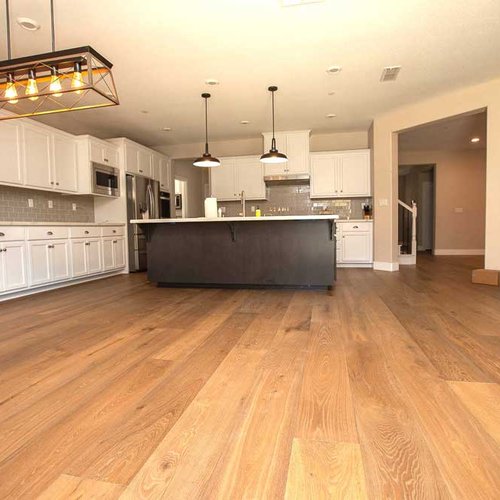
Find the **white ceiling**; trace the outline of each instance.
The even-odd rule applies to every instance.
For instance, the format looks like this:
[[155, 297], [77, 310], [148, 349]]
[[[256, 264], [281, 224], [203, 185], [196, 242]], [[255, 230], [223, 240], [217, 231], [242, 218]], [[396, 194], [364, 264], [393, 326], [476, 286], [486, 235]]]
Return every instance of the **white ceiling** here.
[[[430, 123], [408, 131], [399, 134], [398, 139], [398, 146], [400, 151], [446, 150], [447, 151], [473, 149], [482, 149], [486, 148], [486, 112], [471, 114], [466, 114]], [[479, 137], [480, 141], [476, 143], [471, 143], [470, 139], [474, 137]]]
[[[271, 84], [277, 84], [277, 129], [311, 129], [316, 132], [366, 129], [375, 115], [387, 109], [453, 88], [485, 80], [500, 74], [500, 2], [496, 0], [331, 0], [283, 9], [279, 0], [84, 0], [56, 0], [57, 49], [90, 44], [115, 64], [114, 73], [121, 103], [119, 107], [69, 113], [40, 120], [73, 133], [90, 133], [101, 137], [126, 136], [148, 145], [175, 144], [203, 141], [203, 106], [201, 92], [209, 90], [213, 95], [210, 105], [211, 139], [216, 140], [257, 136], [261, 131], [270, 129], [270, 99], [266, 89]], [[11, 0], [12, 17], [23, 16], [35, 18], [42, 23], [42, 30], [32, 33], [13, 24], [14, 57], [49, 50], [48, 13], [49, 0]], [[379, 83], [381, 71], [385, 65], [403, 65], [397, 82]], [[330, 75], [324, 70], [331, 65], [343, 66], [340, 74]], [[203, 82], [208, 78], [217, 78], [222, 84], [210, 88]], [[160, 127], [173, 127], [171, 132], [161, 132]], [[336, 113], [336, 118], [326, 119], [327, 113]], [[241, 125], [240, 120], [249, 120], [251, 124]]]

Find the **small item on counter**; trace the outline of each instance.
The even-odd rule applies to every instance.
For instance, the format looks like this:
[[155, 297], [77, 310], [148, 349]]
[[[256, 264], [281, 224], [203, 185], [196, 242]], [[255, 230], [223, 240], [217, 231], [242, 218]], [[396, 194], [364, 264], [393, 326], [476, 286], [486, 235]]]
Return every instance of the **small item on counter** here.
[[367, 220], [370, 220], [372, 217], [372, 208], [370, 204], [366, 203], [362, 205], [363, 214], [363, 218]]
[[257, 217], [261, 217], [261, 210], [259, 206], [257, 206], [255, 212], [255, 216]]
[[205, 217], [208, 218], [217, 218], [217, 198], [213, 197], [210, 197], [205, 199], [204, 203]]
[[222, 216], [222, 208], [219, 207], [218, 210], [218, 217], [221, 218]]

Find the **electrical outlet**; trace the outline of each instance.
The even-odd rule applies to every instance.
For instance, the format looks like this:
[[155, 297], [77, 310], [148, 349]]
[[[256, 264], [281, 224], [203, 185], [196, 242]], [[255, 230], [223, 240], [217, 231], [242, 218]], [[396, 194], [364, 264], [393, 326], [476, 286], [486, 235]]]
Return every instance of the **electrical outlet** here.
[[48, 200], [48, 208], [51, 209], [53, 208], [53, 202], [52, 200]]
[[72, 203], [72, 210], [75, 211], [77, 210], [77, 205], [76, 203]]
[[255, 206], [251, 206], [251, 212], [254, 213], [256, 209], [256, 207]]
[[28, 206], [29, 208], [33, 208], [34, 206], [34, 204], [33, 199], [28, 199]]

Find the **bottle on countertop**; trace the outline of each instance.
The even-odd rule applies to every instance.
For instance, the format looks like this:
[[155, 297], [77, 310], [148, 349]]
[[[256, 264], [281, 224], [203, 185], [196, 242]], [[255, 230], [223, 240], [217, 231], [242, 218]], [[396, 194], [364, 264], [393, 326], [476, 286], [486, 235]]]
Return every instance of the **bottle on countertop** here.
[[261, 210], [259, 206], [257, 206], [255, 212], [255, 216], [257, 217], [261, 217]]

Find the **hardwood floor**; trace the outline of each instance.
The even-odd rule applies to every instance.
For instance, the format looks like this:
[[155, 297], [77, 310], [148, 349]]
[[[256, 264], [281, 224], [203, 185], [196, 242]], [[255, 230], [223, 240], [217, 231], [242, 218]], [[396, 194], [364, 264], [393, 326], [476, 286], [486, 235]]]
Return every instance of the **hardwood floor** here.
[[421, 257], [418, 267], [387, 273], [363, 269], [341, 269], [334, 291], [159, 289], [146, 282], [144, 275], [120, 276], [0, 304], [0, 498], [53, 499], [84, 498], [169, 498], [173, 499], [220, 498], [360, 499], [364, 498], [499, 499], [500, 488], [500, 288], [470, 284], [470, 270], [481, 265], [479, 257]]

